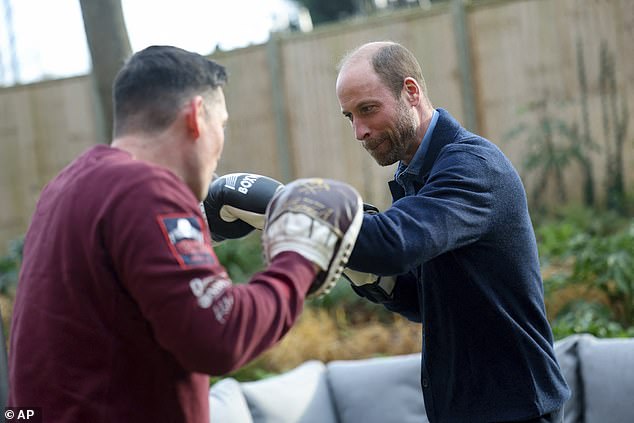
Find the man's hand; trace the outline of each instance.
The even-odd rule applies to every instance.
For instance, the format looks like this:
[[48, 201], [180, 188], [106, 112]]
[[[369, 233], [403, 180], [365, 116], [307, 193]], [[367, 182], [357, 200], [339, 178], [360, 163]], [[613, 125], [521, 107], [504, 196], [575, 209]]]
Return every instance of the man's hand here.
[[391, 300], [397, 278], [390, 276], [379, 276], [369, 273], [360, 272], [347, 268], [343, 272], [343, 277], [350, 282], [352, 288], [358, 295], [376, 303], [381, 303]]
[[[343, 277], [350, 282], [352, 289], [360, 296], [368, 299], [373, 302], [378, 303], [389, 301], [392, 297], [396, 281], [396, 277], [386, 276], [381, 277], [370, 273], [361, 272], [346, 268], [343, 272]], [[375, 206], [368, 203], [363, 203], [363, 212], [372, 215], [379, 213], [379, 209]]]

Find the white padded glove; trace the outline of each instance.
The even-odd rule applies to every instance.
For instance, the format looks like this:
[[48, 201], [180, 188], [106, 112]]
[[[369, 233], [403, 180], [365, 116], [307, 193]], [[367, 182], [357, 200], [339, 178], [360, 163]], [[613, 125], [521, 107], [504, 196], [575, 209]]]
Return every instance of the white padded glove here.
[[267, 264], [279, 253], [286, 251], [294, 251], [314, 263], [322, 270], [317, 276], [308, 292], [309, 296], [321, 296], [330, 291], [341, 275], [348, 260], [361, 226], [363, 214], [363, 204], [357, 191], [349, 185], [335, 180], [316, 178], [304, 178], [287, 184], [283, 190], [279, 190], [268, 205], [266, 212], [266, 221], [263, 234], [263, 251]]

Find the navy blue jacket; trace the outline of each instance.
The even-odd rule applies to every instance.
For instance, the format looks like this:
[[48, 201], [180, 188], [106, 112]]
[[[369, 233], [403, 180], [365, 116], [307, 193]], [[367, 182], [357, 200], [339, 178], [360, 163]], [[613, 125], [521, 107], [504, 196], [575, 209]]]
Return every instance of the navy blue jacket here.
[[444, 109], [438, 109], [439, 116], [421, 166], [407, 168], [411, 195], [405, 195], [404, 187], [393, 181], [389, 182], [394, 202], [390, 208], [376, 215], [365, 215], [361, 231], [348, 265], [352, 269], [382, 275], [399, 275], [392, 300], [383, 303], [385, 307], [423, 325], [421, 384], [430, 423], [459, 422], [473, 423], [530, 419], [562, 407], [570, 394], [554, 354], [552, 332], [546, 317], [536, 241], [528, 210], [525, 191], [519, 176], [509, 160], [493, 143], [464, 129]]

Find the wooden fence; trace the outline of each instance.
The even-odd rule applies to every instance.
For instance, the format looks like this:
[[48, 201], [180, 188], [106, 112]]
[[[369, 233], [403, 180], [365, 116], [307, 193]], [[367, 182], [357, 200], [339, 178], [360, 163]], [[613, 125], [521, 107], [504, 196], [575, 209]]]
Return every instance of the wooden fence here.
[[[548, 156], [536, 161], [537, 171], [530, 172], [524, 167], [525, 159], [535, 156], [551, 141], [562, 151], [579, 138], [595, 144], [591, 157], [597, 191], [604, 186], [606, 158], [615, 142], [617, 126], [632, 121], [634, 106], [627, 101], [634, 98], [634, 3], [630, 0], [493, 0], [468, 3], [453, 1], [424, 10], [406, 10], [362, 20], [353, 20], [322, 27], [305, 34], [274, 34], [269, 43], [210, 55], [228, 68], [230, 79], [225, 91], [230, 116], [225, 151], [217, 173], [248, 171], [269, 175], [285, 182], [299, 177], [324, 176], [345, 180], [358, 188], [366, 200], [384, 208], [390, 203], [385, 183], [390, 179], [395, 167], [379, 168], [355, 140], [347, 120], [342, 117], [335, 93], [336, 65], [344, 53], [364, 42], [387, 39], [400, 42], [413, 51], [420, 60], [433, 104], [447, 109], [467, 127], [491, 139], [503, 149], [522, 174], [529, 192], [539, 187], [540, 198], [559, 202], [562, 188], [570, 201], [581, 201], [580, 176], [584, 168], [572, 160], [564, 173], [563, 188], [552, 184], [552, 179], [540, 180], [538, 171], [547, 169]], [[44, 184], [78, 153], [100, 139], [91, 79], [87, 76], [0, 89], [0, 247], [24, 233], [39, 193]], [[634, 180], [634, 137], [629, 127], [623, 156], [628, 184]], [[573, 131], [544, 137], [544, 123]]]

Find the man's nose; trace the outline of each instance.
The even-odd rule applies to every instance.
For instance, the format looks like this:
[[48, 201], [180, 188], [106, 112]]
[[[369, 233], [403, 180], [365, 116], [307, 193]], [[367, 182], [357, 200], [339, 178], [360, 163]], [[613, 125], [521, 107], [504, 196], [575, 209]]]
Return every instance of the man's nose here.
[[364, 140], [370, 136], [370, 131], [369, 127], [361, 122], [358, 121], [353, 124], [354, 128], [355, 134], [356, 139], [360, 141]]

